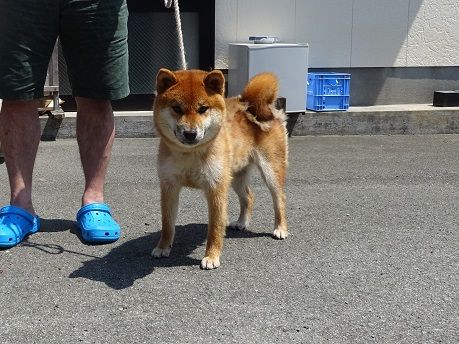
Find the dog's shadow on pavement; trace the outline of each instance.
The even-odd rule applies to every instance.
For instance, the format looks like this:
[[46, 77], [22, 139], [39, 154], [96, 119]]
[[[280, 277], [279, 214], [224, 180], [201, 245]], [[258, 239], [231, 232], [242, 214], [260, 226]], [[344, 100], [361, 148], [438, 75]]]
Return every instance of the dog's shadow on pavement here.
[[101, 258], [94, 258], [83, 263], [83, 266], [70, 274], [69, 278], [86, 278], [95, 281], [99, 281], [104, 283], [111, 288], [119, 290], [127, 288], [133, 285], [135, 281], [144, 277], [152, 273], [155, 268], [162, 267], [187, 266], [194, 266], [200, 264], [200, 260], [188, 257], [194, 250], [205, 243], [207, 234], [207, 224], [190, 224], [182, 226], [176, 226], [176, 234], [173, 248], [170, 257], [166, 258], [156, 259], [151, 256], [151, 251], [160, 239], [160, 231], [134, 239], [124, 243], [114, 248], [105, 256]]

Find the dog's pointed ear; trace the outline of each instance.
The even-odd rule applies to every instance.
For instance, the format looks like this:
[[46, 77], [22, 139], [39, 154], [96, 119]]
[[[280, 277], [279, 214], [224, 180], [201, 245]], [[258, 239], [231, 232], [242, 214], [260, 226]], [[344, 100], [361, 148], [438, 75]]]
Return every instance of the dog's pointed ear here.
[[214, 70], [210, 72], [209, 72], [205, 78], [204, 81], [205, 87], [213, 91], [222, 95], [224, 95], [225, 87], [225, 81], [223, 73], [219, 70]]
[[158, 94], [161, 94], [177, 83], [177, 79], [173, 72], [167, 69], [163, 68], [161, 68], [158, 73], [156, 79], [156, 90]]

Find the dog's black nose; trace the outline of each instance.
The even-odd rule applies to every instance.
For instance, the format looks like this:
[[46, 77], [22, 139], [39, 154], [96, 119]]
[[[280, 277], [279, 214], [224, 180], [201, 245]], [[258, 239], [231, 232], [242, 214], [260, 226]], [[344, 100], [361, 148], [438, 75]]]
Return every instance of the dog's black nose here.
[[184, 131], [183, 134], [184, 138], [188, 141], [194, 141], [196, 139], [197, 135], [197, 131], [195, 130], [192, 130], [188, 131]]

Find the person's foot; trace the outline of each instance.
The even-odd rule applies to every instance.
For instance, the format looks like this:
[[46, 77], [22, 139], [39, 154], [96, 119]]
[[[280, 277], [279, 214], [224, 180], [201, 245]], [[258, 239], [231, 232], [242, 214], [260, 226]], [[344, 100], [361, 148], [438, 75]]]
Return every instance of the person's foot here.
[[25, 237], [38, 231], [40, 227], [40, 217], [32, 215], [24, 209], [12, 205], [6, 206], [0, 209], [0, 248], [10, 248], [21, 242]]
[[93, 203], [84, 206], [79, 210], [76, 217], [78, 226], [81, 232], [82, 237], [86, 242], [95, 243], [106, 243], [113, 242], [119, 239], [121, 233], [121, 229], [118, 223], [112, 218], [110, 207], [104, 203]]

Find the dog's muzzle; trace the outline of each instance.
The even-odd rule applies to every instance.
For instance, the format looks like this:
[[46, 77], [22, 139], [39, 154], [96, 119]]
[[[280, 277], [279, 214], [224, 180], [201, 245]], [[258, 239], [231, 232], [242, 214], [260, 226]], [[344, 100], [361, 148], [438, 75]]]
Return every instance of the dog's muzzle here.
[[199, 142], [197, 130], [182, 130], [184, 131], [179, 132], [181, 131], [176, 132], [176, 136], [179, 140], [181, 142], [184, 144], [186, 144], [190, 145], [195, 144]]

